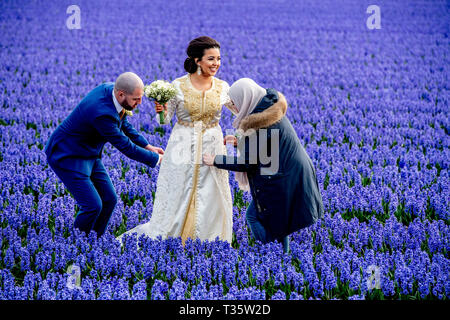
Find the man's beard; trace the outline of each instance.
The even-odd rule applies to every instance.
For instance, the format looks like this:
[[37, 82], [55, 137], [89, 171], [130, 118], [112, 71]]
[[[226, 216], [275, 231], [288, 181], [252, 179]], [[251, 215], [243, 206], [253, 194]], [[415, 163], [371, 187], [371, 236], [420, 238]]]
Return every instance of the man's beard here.
[[125, 99], [121, 105], [125, 110], [132, 111], [133, 109], [133, 107], [132, 107], [128, 104], [126, 100]]

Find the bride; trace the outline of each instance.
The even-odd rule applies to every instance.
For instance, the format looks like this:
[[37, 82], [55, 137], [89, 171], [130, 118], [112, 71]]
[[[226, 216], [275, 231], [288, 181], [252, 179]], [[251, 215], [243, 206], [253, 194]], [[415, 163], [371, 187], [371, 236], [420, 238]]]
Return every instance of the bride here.
[[[173, 129], [160, 167], [152, 215], [149, 222], [139, 225], [123, 234], [145, 234], [152, 238], [182, 237], [183, 245], [187, 239], [213, 240], [217, 237], [231, 243], [232, 235], [232, 200], [227, 171], [207, 166], [202, 164], [202, 153], [226, 154], [226, 149], [223, 143], [223, 135], [219, 122], [223, 105], [229, 108], [233, 106], [228, 96], [229, 84], [215, 77], [220, 65], [220, 44], [212, 38], [204, 36], [191, 40], [186, 51], [188, 56], [183, 66], [188, 73], [172, 82], [177, 90], [177, 95], [164, 106], [156, 104], [156, 112], [164, 111], [164, 124], [168, 124], [175, 113], [178, 120]], [[156, 119], [159, 123], [159, 114]]]

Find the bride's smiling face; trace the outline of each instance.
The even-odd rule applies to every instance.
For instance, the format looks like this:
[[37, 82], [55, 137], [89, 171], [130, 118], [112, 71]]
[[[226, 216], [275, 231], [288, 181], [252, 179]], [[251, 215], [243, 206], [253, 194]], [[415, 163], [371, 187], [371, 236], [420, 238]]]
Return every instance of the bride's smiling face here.
[[201, 67], [203, 76], [214, 76], [217, 72], [219, 68], [221, 63], [220, 50], [217, 48], [209, 48], [211, 49], [206, 49], [203, 56], [200, 60], [196, 59], [197, 64]]

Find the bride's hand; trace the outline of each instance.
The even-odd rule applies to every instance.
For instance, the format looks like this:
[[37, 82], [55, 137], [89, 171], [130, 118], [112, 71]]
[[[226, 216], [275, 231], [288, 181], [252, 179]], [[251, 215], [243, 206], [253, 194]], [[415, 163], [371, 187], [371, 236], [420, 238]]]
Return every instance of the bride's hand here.
[[158, 102], [154, 101], [155, 105], [155, 111], [158, 113], [164, 111], [165, 115], [167, 112], [167, 103], [164, 105], [159, 104]]
[[233, 135], [226, 135], [224, 138], [224, 145], [229, 144], [234, 144], [232, 145], [237, 146], [237, 138]]
[[214, 164], [214, 160], [215, 156], [210, 154], [204, 154], [203, 157], [203, 163], [209, 166], [213, 166]]

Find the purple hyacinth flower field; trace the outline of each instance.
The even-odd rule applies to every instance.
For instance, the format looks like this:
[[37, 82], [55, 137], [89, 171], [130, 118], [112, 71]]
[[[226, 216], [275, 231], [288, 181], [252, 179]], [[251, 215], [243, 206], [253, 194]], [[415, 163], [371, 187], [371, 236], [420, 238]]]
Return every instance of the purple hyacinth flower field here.
[[[240, 0], [192, 2], [188, 0], [116, 1], [109, 0], [43, 1], [4, 0], [0, 2], [0, 300], [31, 299], [82, 300], [137, 299], [196, 300], [203, 299], [370, 300], [445, 300], [450, 296], [450, 251], [449, 128], [450, 7], [447, 1], [396, 1]], [[73, 198], [48, 165], [43, 149], [50, 135], [88, 92], [105, 81], [113, 81], [121, 72], [134, 71], [148, 84], [157, 79], [172, 80], [185, 74], [183, 67], [188, 41], [200, 35], [209, 35], [221, 43], [222, 64], [217, 76], [230, 84], [242, 77], [250, 77], [264, 88], [275, 88], [284, 94], [289, 104], [287, 115], [315, 166], [325, 209], [324, 217], [312, 226], [290, 235], [291, 253], [285, 254], [280, 243], [261, 244], [255, 241], [246, 223], [245, 212], [252, 196], [240, 190], [231, 172], [230, 181], [233, 203], [233, 242], [188, 240], [184, 247], [180, 238], [158, 239], [126, 236], [123, 248], [115, 237], [151, 218], [158, 171], [126, 157], [107, 143], [102, 158], [119, 198], [105, 234], [99, 238], [92, 232], [88, 235], [72, 228], [78, 208]], [[129, 120], [153, 145], [166, 148], [172, 125], [161, 127], [156, 122], [153, 104], [146, 97]], [[367, 24], [370, 14], [365, 11], [372, 3], [380, 7], [382, 28], [370, 29]], [[75, 3], [80, 10], [80, 28], [69, 29], [67, 8]], [[220, 125], [223, 130], [232, 130], [233, 115], [224, 107]], [[67, 271], [75, 265], [80, 273], [73, 284], [74, 275]]]

